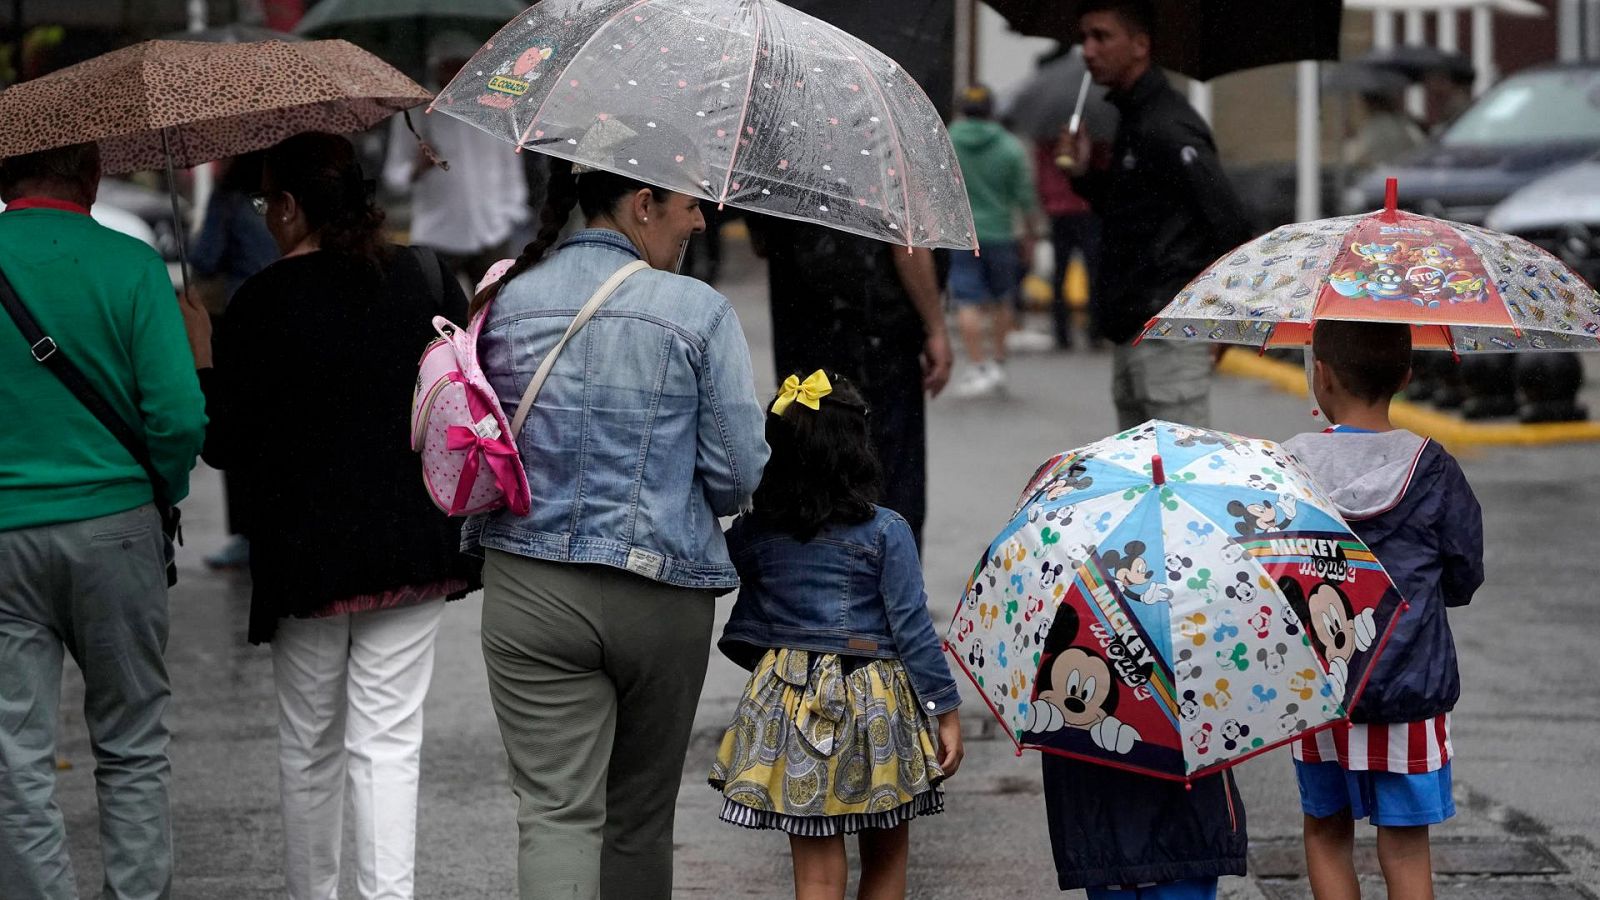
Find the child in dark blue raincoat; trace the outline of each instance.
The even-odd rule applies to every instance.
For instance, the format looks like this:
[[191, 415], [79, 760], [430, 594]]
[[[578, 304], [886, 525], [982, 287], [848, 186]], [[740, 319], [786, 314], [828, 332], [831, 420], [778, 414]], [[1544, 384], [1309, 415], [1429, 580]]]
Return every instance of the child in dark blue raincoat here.
[[[1359, 895], [1353, 860], [1354, 821], [1369, 817], [1378, 830], [1378, 852], [1391, 897], [1432, 897], [1428, 829], [1452, 816], [1450, 714], [1460, 692], [1458, 662], [1445, 609], [1467, 604], [1483, 580], [1481, 510], [1459, 465], [1441, 446], [1390, 424], [1389, 402], [1409, 379], [1411, 343], [1408, 325], [1323, 320], [1314, 327], [1314, 396], [1333, 427], [1322, 433], [1301, 435], [1285, 444], [1303, 463], [1355, 532], [1372, 550], [1408, 604], [1400, 613], [1347, 724], [1306, 738], [1293, 747], [1302, 804], [1308, 873], [1316, 897]], [[1336, 603], [1310, 611], [1307, 633], [1320, 648], [1349, 634]]]
[[1191, 786], [1043, 752], [1043, 784], [1053, 857], [1061, 890], [1086, 888], [1089, 900], [1215, 900], [1220, 875], [1245, 875], [1247, 844], [1245, 811], [1229, 770], [1197, 779]]

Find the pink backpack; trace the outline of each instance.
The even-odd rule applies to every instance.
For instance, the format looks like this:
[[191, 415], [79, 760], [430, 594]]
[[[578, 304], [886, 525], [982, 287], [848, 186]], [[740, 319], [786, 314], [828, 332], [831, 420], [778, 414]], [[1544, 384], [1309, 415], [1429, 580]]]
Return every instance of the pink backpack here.
[[649, 265], [637, 260], [612, 275], [585, 304], [558, 343], [544, 358], [520, 401], [512, 420], [508, 422], [498, 398], [479, 365], [476, 344], [490, 307], [486, 304], [463, 330], [441, 316], [431, 320], [440, 337], [429, 344], [421, 358], [411, 417], [411, 446], [422, 458], [424, 483], [435, 505], [451, 516], [473, 515], [508, 508], [514, 515], [527, 515], [531, 506], [531, 491], [515, 440], [554, 363], [570, 339], [626, 279]]

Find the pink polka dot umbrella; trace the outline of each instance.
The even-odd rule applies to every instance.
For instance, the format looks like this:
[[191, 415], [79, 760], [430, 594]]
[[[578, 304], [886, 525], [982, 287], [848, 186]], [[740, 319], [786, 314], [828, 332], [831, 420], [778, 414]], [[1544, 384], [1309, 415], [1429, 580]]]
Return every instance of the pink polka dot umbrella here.
[[977, 249], [970, 207], [950, 137], [930, 100], [903, 68], [868, 44], [820, 20], [771, 0], [544, 0], [504, 26], [442, 90], [429, 110], [461, 119], [516, 145], [731, 206], [811, 222], [908, 246]]

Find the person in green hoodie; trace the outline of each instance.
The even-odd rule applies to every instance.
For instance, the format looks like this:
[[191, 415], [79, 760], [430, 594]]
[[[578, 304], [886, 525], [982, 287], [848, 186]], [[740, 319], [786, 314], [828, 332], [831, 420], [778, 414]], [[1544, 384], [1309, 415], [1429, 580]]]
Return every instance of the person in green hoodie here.
[[96, 144], [82, 144], [0, 160], [0, 271], [53, 345], [32, 347], [9, 315], [0, 314], [0, 486], [0, 884], [6, 897], [76, 897], [62, 813], [54, 804], [55, 738], [64, 654], [70, 654], [83, 672], [85, 715], [95, 758], [105, 896], [146, 900], [170, 896], [172, 868], [165, 711], [171, 692], [163, 657], [168, 628], [166, 545], [149, 478], [139, 463], [39, 359], [61, 352], [144, 441], [171, 503], [188, 495], [190, 470], [205, 438], [206, 415], [179, 307], [163, 261], [149, 246], [97, 224], [89, 215], [102, 174]]
[[[1016, 294], [1031, 263], [1036, 242], [1045, 231], [1038, 205], [1028, 149], [993, 118], [993, 97], [988, 88], [976, 84], [964, 93], [963, 118], [952, 124], [949, 130], [965, 181], [982, 255], [959, 252], [952, 253], [948, 291], [957, 307], [958, 323], [970, 367], [954, 390], [957, 397], [978, 397], [1002, 391], [1005, 386], [1006, 335], [1012, 330]], [[992, 356], [985, 351], [984, 319], [989, 319]], [[1019, 221], [1023, 229], [1019, 240]]]

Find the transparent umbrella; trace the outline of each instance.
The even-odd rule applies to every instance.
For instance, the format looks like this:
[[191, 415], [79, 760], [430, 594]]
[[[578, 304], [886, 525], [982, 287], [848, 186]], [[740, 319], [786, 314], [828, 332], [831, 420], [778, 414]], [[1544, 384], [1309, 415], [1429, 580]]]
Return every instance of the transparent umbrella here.
[[771, 0], [546, 0], [504, 26], [440, 93], [430, 110], [456, 117], [517, 145], [727, 205], [820, 224], [908, 246], [977, 249], [971, 214], [953, 147], [933, 104], [904, 69], [869, 45], [824, 22]]

